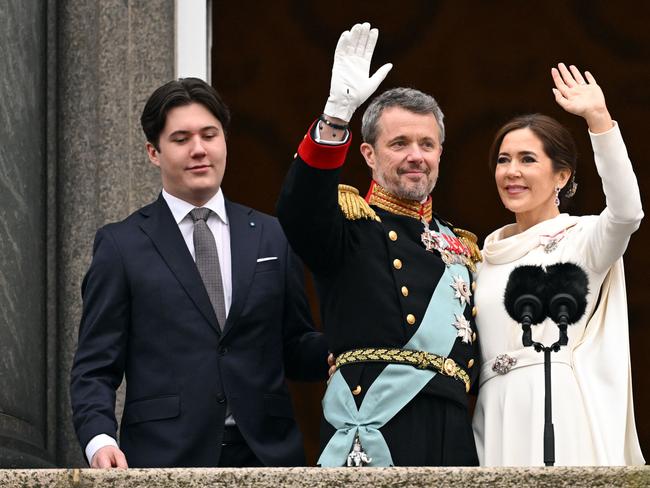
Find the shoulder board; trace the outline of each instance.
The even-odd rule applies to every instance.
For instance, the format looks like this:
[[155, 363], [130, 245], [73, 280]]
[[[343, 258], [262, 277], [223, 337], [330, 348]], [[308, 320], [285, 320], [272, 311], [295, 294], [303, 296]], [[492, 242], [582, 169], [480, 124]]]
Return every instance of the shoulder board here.
[[367, 219], [382, 222], [375, 212], [359, 194], [358, 190], [352, 186], [340, 184], [338, 187], [338, 203], [346, 219], [351, 220]]
[[477, 243], [477, 236], [473, 233], [469, 231], [459, 228], [453, 226], [452, 230], [458, 237], [461, 242], [468, 248], [471, 254], [471, 258], [474, 263], [482, 261], [482, 257], [480, 251], [480, 249]]

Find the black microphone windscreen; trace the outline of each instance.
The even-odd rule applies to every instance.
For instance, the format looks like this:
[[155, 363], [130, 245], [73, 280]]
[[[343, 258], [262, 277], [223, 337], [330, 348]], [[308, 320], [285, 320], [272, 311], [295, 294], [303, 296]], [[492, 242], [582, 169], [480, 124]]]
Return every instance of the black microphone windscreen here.
[[[523, 265], [515, 268], [510, 275], [504, 293], [504, 303], [506, 310], [512, 319], [519, 323], [521, 320], [515, 306], [515, 301], [520, 297], [524, 295], [532, 295], [542, 300], [545, 296], [545, 273], [542, 267], [537, 265]], [[546, 314], [543, 314], [532, 321], [533, 325], [544, 320]]]
[[582, 317], [585, 312], [587, 303], [586, 297], [589, 292], [589, 281], [586, 273], [581, 267], [573, 263], [566, 262], [551, 265], [546, 267], [547, 281], [547, 293], [545, 302], [549, 303], [553, 296], [561, 293], [565, 293], [572, 296], [575, 300], [577, 305], [575, 312], [569, 317], [568, 324], [576, 323]]

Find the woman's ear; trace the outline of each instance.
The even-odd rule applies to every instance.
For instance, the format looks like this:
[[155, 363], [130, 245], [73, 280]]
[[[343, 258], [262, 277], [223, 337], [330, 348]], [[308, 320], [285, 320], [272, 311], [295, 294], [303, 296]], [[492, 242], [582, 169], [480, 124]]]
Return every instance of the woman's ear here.
[[571, 176], [571, 170], [567, 168], [563, 168], [556, 173], [557, 182], [557, 186], [563, 189], [567, 184], [568, 183]]

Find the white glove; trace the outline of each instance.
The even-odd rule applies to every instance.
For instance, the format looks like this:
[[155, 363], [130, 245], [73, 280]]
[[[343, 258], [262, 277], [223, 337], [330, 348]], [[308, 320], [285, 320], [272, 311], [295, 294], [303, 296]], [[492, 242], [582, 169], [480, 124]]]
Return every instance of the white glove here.
[[350, 31], [343, 32], [339, 39], [335, 52], [329, 97], [325, 106], [324, 114], [349, 122], [354, 112], [377, 88], [392, 68], [392, 64], [388, 63], [379, 68], [371, 78], [369, 74], [371, 60], [378, 36], [378, 28], [370, 29], [370, 23], [355, 24]]

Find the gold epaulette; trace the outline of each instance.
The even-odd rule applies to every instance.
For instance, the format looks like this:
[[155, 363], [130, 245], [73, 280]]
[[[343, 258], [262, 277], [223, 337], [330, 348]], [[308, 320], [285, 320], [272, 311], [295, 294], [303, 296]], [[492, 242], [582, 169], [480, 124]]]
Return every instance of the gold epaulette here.
[[453, 231], [458, 237], [461, 242], [469, 249], [473, 263], [482, 262], [482, 256], [479, 247], [477, 243], [477, 236], [473, 233], [469, 231], [459, 228], [454, 227]]
[[338, 187], [338, 203], [347, 220], [371, 219], [380, 222], [382, 221], [375, 212], [359, 194], [358, 190], [352, 186], [340, 184]]

